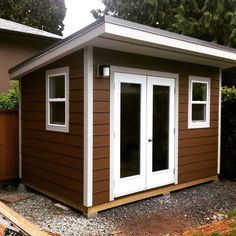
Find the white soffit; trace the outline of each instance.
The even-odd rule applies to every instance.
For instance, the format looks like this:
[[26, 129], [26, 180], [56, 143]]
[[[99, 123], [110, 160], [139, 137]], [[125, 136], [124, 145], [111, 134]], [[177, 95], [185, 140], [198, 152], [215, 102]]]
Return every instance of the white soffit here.
[[198, 55], [187, 53], [180, 52], [176, 50], [172, 50], [164, 48], [165, 47], [160, 47], [148, 45], [141, 45], [140, 43], [136, 42], [137, 43], [131, 42], [125, 42], [121, 40], [115, 40], [108, 37], [98, 37], [97, 39], [93, 41], [93, 45], [100, 48], [115, 50], [125, 52], [144, 55], [149, 56], [163, 58], [167, 59], [198, 64], [212, 66], [222, 68], [228, 68], [236, 65], [236, 64], [232, 62], [228, 62], [221, 60], [213, 59], [209, 57], [203, 57]]
[[98, 47], [139, 54], [147, 55], [156, 57], [207, 65], [223, 68], [228, 68], [236, 66], [236, 49], [226, 47], [192, 38], [177, 34], [142, 25], [107, 16], [103, 18], [72, 35], [60, 41], [50, 48], [43, 51], [39, 54], [29, 59], [10, 70], [10, 78], [18, 78], [44, 66], [81, 49], [88, 45]]
[[[221, 48], [212, 47], [205, 45], [174, 38], [153, 33], [128, 27], [127, 27], [109, 22], [105, 24], [105, 38], [120, 41], [120, 43], [128, 42], [130, 46], [137, 47], [146, 46], [146, 51], [148, 46], [153, 50], [160, 50], [156, 53], [161, 57], [165, 57], [169, 56], [173, 53], [174, 58], [167, 57], [170, 59], [175, 59], [184, 61], [197, 63], [221, 67], [228, 67], [236, 65], [236, 53], [228, 50], [224, 50]], [[164, 49], [166, 52], [161, 53]]]

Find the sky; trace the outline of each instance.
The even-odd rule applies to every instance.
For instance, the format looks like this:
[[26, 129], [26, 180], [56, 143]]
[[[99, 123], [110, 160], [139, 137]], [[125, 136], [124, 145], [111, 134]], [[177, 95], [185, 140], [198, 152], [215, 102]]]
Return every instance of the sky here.
[[73, 33], [95, 21], [95, 20], [90, 12], [93, 9], [104, 9], [104, 5], [102, 4], [101, 0], [65, 0], [66, 7], [67, 9], [66, 16], [64, 20], [65, 27], [63, 32], [63, 36], [65, 37]]

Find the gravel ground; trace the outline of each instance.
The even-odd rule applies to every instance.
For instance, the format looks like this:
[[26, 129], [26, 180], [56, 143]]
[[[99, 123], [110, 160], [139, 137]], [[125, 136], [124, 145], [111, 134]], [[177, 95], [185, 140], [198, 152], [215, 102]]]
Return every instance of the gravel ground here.
[[[217, 183], [209, 183], [179, 191], [173, 193], [169, 196], [161, 196], [152, 198], [116, 208], [99, 213], [97, 217], [89, 219], [84, 218], [82, 214], [75, 210], [62, 210], [55, 206], [56, 201], [34, 192], [18, 193], [16, 194], [23, 195], [27, 198], [23, 200], [8, 205], [32, 222], [38, 225], [41, 229], [64, 235], [97, 235], [109, 235], [109, 233], [120, 230], [126, 230], [125, 233], [133, 235], [158, 235], [146, 233], [142, 234], [138, 234], [135, 230], [137, 222], [148, 220], [151, 217], [163, 216], [167, 214], [171, 216], [181, 219], [184, 227], [193, 227], [211, 222], [220, 218], [216, 213], [223, 213], [230, 210], [236, 210], [236, 182], [226, 181], [222, 181]], [[0, 189], [0, 196], [15, 193], [13, 188], [8, 189]]]

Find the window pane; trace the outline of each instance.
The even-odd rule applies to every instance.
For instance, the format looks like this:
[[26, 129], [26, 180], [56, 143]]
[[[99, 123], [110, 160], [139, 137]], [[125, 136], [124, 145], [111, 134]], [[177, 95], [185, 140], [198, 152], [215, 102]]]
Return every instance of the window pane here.
[[53, 124], [65, 125], [65, 102], [50, 102], [50, 123]]
[[65, 98], [65, 76], [63, 75], [59, 75], [61, 76], [53, 76], [49, 78], [50, 92], [50, 98]]
[[206, 104], [192, 104], [192, 121], [206, 121]]
[[207, 99], [207, 84], [205, 83], [199, 83], [193, 82], [193, 89], [192, 100], [195, 101], [206, 101]]
[[120, 151], [120, 177], [122, 178], [140, 174], [140, 113], [141, 105], [140, 101], [141, 97], [141, 85], [137, 84], [121, 83], [121, 128], [120, 132], [121, 132], [120, 140], [121, 144]]
[[168, 169], [169, 163], [169, 107], [169, 87], [165, 86], [160, 86], [154, 85], [153, 88], [153, 134], [152, 167], [152, 172]]

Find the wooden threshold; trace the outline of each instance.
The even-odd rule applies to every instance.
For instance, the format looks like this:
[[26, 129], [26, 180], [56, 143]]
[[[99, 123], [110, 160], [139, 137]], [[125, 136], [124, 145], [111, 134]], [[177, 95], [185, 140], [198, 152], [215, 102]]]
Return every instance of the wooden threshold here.
[[49, 234], [39, 229], [39, 227], [38, 227], [23, 217], [12, 209], [6, 205], [4, 203], [0, 202], [0, 213], [4, 216], [21, 230], [27, 234], [31, 236], [49, 236]]
[[178, 190], [193, 186], [204, 183], [218, 180], [218, 176], [214, 176], [205, 178], [181, 184], [167, 186], [156, 189], [147, 190], [147, 191], [139, 193], [137, 193], [127, 196], [118, 198], [111, 202], [106, 203], [87, 208], [86, 212], [83, 212], [89, 217], [91, 217], [97, 214], [97, 212], [105, 210], [123, 205], [141, 200], [159, 195], [172, 192]]

